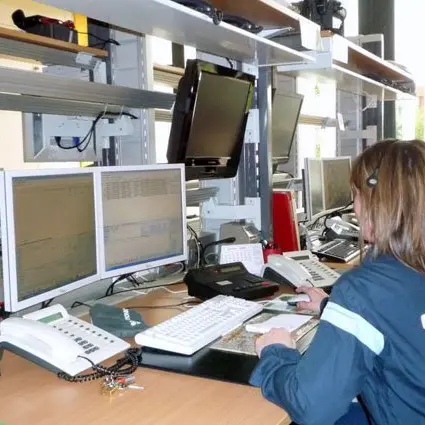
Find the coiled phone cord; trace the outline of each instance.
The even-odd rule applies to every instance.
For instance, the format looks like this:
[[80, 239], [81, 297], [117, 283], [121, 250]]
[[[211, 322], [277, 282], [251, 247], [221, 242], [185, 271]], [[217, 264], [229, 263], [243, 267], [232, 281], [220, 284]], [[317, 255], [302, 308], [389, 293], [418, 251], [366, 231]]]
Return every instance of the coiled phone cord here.
[[[86, 357], [80, 356], [79, 357], [89, 361], [92, 365], [94, 372], [82, 375], [72, 376], [64, 372], [60, 372], [56, 375], [61, 379], [65, 380], [68, 382], [79, 383], [90, 382], [102, 378], [106, 376], [121, 377], [130, 375], [134, 373], [138, 367], [141, 350], [138, 348], [130, 348], [125, 352], [125, 357], [120, 359], [111, 367], [105, 367], [101, 365], [95, 365], [91, 360]], [[124, 368], [127, 364], [128, 366]]]

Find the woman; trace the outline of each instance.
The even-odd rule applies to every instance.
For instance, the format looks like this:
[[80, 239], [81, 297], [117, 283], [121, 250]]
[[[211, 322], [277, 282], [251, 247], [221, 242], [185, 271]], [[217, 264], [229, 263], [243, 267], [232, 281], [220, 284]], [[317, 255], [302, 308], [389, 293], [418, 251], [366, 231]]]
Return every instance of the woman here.
[[[361, 266], [343, 274], [335, 285], [329, 298], [320, 290], [300, 287], [299, 292], [308, 293], [311, 301], [299, 307], [322, 311], [318, 332], [308, 350], [302, 358], [289, 334], [286, 330], [273, 330], [256, 341], [256, 349], [260, 360], [251, 377], [251, 384], [261, 387], [264, 397], [284, 408], [295, 422], [301, 425], [365, 424], [382, 425], [425, 425], [425, 143], [420, 141], [391, 141], [378, 142], [361, 154], [353, 164], [351, 180], [354, 194], [354, 208], [360, 224], [362, 237], [373, 244]], [[361, 419], [352, 421], [355, 414]]]

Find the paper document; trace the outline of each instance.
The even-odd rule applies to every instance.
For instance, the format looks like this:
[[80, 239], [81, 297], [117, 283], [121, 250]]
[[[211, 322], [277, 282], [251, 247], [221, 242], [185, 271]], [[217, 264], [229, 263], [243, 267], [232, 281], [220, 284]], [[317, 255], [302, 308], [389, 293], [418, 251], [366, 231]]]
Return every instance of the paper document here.
[[241, 262], [250, 273], [261, 277], [262, 268], [264, 264], [262, 246], [259, 242], [258, 244], [242, 244], [222, 245], [220, 249], [220, 264], [227, 264], [235, 262]]
[[314, 316], [291, 314], [280, 314], [269, 319], [261, 323], [246, 324], [246, 329], [248, 332], [259, 333], [265, 333], [274, 328], [284, 328], [290, 332], [294, 331], [309, 321]]

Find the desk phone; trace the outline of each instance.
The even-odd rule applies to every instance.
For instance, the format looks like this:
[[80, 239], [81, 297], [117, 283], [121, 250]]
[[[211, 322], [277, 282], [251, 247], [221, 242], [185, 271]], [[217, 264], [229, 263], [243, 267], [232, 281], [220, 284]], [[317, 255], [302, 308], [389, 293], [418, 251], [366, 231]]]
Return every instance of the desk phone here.
[[12, 317], [0, 322], [0, 349], [7, 349], [55, 372], [62, 371], [72, 376], [76, 375], [92, 367], [92, 363], [81, 357], [86, 357], [96, 364], [130, 348], [130, 344], [93, 325], [68, 314], [64, 307], [58, 304], [20, 317]]
[[[321, 257], [340, 262], [348, 262], [359, 256], [361, 253], [360, 242], [351, 241], [346, 239], [335, 239], [332, 241], [324, 244], [314, 250], [314, 253]], [[363, 249], [367, 249], [367, 245], [366, 247]]]
[[208, 299], [221, 294], [249, 300], [267, 297], [274, 294], [278, 290], [279, 286], [277, 283], [268, 281], [267, 279], [249, 273], [245, 267], [241, 262], [237, 262], [226, 264], [209, 266], [202, 268], [189, 270], [185, 277], [184, 281], [188, 288], [188, 295], [203, 299]]
[[263, 277], [279, 283], [285, 283], [294, 287], [305, 286], [310, 286], [322, 288], [332, 286], [340, 276], [337, 272], [319, 261], [310, 251], [299, 251], [285, 252], [281, 255], [268, 255], [268, 263], [263, 266]]

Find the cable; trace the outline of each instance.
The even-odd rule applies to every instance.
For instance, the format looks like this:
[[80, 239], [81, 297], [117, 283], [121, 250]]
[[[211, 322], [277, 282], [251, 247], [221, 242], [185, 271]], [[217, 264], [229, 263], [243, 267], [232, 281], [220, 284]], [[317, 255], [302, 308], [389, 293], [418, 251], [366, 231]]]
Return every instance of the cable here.
[[91, 308], [92, 306], [83, 302], [77, 301], [75, 301], [71, 306], [70, 308], [72, 309], [80, 306], [85, 306]]
[[41, 309], [43, 309], [49, 307], [52, 302], [53, 302], [54, 298], [51, 299], [46, 301], [45, 301], [41, 303]]
[[187, 223], [187, 227], [195, 240], [195, 241], [197, 248], [197, 255], [196, 268], [198, 268], [200, 267], [201, 259], [201, 253], [203, 249], [203, 246], [197, 235], [195, 230], [188, 224]]
[[129, 278], [132, 274], [124, 274], [119, 277], [114, 281], [113, 281], [107, 289], [105, 293], [105, 297], [112, 296], [114, 293], [114, 286], [118, 283]]
[[201, 251], [201, 265], [205, 265], [207, 264], [205, 256], [206, 250], [211, 247], [216, 245], [227, 244], [235, 243], [236, 239], [235, 237], [229, 237], [216, 241], [212, 242], [204, 246], [202, 250]]
[[133, 374], [139, 366], [139, 360], [141, 356], [141, 349], [137, 348], [131, 348], [126, 351], [124, 358], [118, 360], [113, 366], [109, 367], [94, 364], [92, 360], [83, 356], [77, 356], [80, 358], [87, 360], [92, 366], [94, 372], [82, 375], [72, 376], [64, 372], [60, 372], [56, 375], [61, 379], [74, 383], [82, 383], [96, 380], [106, 376], [121, 377], [127, 376]]
[[98, 36], [92, 33], [86, 32], [82, 32], [74, 30], [74, 32], [75, 32], [80, 35], [88, 35], [102, 42], [100, 43], [91, 44], [90, 47], [96, 47], [100, 45], [104, 46], [101, 48], [104, 48], [109, 42], [109, 44], [113, 44], [117, 46], [118, 46], [122, 45], [116, 40], [111, 38], [105, 39]]
[[313, 216], [311, 221], [306, 223], [307, 228], [315, 225], [321, 218], [326, 217], [334, 213], [341, 213], [346, 212], [345, 210], [349, 208], [353, 203], [353, 201], [350, 201], [349, 203], [342, 207], [324, 211]]
[[76, 144], [72, 146], [66, 146], [62, 145], [60, 136], [55, 137], [55, 141], [58, 147], [62, 149], [67, 150], [77, 149], [80, 153], [85, 151], [89, 146], [94, 134], [95, 128], [97, 124], [102, 118], [110, 116], [127, 116], [133, 119], [138, 119], [138, 117], [128, 112], [117, 113], [113, 112], [100, 112], [95, 118], [90, 128], [82, 140]]
[[234, 69], [234, 65], [232, 61], [231, 62], [230, 58], [227, 57], [225, 58], [229, 64], [231, 69], [233, 70]]

